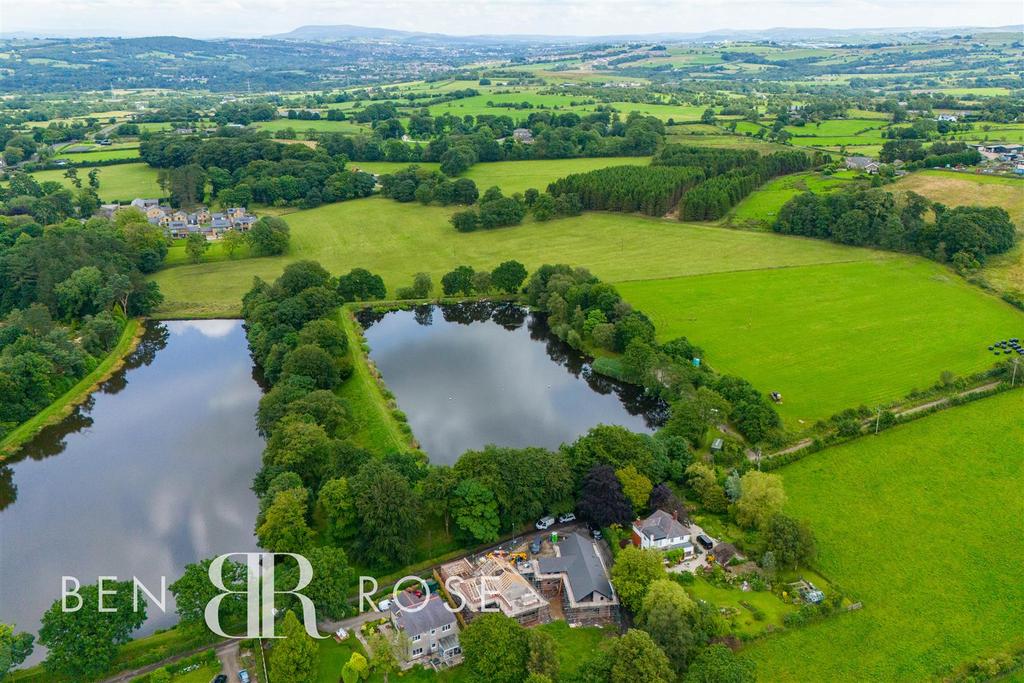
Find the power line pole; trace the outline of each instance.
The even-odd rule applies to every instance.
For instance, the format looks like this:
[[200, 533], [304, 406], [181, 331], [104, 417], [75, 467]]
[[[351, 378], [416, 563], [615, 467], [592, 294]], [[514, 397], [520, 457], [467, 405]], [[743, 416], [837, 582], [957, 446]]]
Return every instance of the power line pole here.
[[1020, 357], [1014, 359], [1014, 367], [1011, 382], [1011, 388], [1015, 386], [1015, 379], [1020, 362]]
[[881, 407], [879, 406], [877, 411], [876, 424], [875, 431], [875, 435], [877, 435], [879, 431], [880, 421]]

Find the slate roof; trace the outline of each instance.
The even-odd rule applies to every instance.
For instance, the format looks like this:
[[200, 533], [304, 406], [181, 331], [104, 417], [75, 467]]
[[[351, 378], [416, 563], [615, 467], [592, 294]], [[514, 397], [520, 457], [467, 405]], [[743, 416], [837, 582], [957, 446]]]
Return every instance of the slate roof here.
[[563, 538], [559, 544], [559, 556], [550, 558], [539, 558], [538, 563], [539, 573], [548, 574], [564, 573], [567, 579], [577, 602], [586, 601], [596, 592], [611, 600], [615, 597], [608, 576], [592, 542], [577, 533], [572, 533]]
[[422, 603], [424, 598], [404, 590], [398, 597], [397, 603], [392, 606], [392, 611], [397, 627], [404, 631], [411, 637], [428, 633], [434, 629], [438, 629], [447, 624], [452, 624], [456, 622], [455, 614], [449, 612], [441, 598], [435, 594], [430, 595], [425, 606], [417, 611], [401, 610], [400, 606], [405, 608], [416, 607]]
[[638, 527], [644, 535], [653, 540], [660, 540], [681, 537], [689, 535], [689, 530], [669, 513], [661, 509], [657, 510], [645, 520], [639, 523]]
[[738, 555], [737, 549], [732, 545], [728, 543], [719, 543], [713, 548], [712, 553], [718, 563], [724, 565], [728, 564], [732, 559]]

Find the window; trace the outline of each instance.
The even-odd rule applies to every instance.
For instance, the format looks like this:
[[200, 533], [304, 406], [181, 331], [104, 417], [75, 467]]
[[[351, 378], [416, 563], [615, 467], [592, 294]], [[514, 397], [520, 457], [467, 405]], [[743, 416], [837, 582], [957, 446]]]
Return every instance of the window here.
[[423, 652], [423, 648], [416, 648], [412, 650], [412, 656], [415, 657], [421, 655]]
[[436, 629], [431, 629], [430, 633], [431, 635], [435, 635], [436, 631]]
[[421, 639], [421, 635], [416, 635], [410, 640], [413, 642], [419, 642]]
[[451, 630], [451, 624], [446, 624], [441, 628], [442, 632], [446, 632]]

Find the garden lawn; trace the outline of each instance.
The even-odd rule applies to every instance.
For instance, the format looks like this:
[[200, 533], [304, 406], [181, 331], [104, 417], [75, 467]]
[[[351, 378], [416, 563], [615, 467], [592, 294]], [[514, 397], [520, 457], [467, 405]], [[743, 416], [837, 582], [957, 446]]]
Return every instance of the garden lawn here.
[[430, 272], [438, 288], [442, 274], [461, 264], [490, 269], [509, 258], [521, 261], [530, 270], [544, 263], [566, 263], [589, 267], [596, 275], [610, 281], [668, 277], [736, 270], [892, 257], [880, 252], [849, 248], [822, 241], [685, 224], [674, 221], [621, 214], [589, 212], [581, 216], [540, 223], [529, 221], [516, 227], [465, 234], [456, 232], [447, 220], [457, 207], [422, 206], [417, 203], [404, 204], [376, 196], [287, 214], [292, 236], [289, 252], [286, 256], [185, 265], [164, 269], [154, 275], [166, 299], [159, 313], [164, 316], [238, 315], [242, 295], [251, 288], [253, 275], [274, 280], [288, 263], [301, 259], [318, 259], [331, 273], [342, 273], [359, 266], [381, 274], [390, 291], [409, 284], [416, 271]]
[[818, 536], [820, 570], [864, 605], [864, 609], [759, 641], [742, 652], [757, 664], [760, 681], [919, 681], [936, 679], [964, 662], [1024, 645], [1024, 526], [1020, 494], [1024, 484], [1024, 392], [1017, 390], [938, 413], [885, 432], [813, 454], [781, 470], [788, 498], [788, 512], [809, 521]]
[[[144, 163], [130, 163], [98, 167], [100, 184], [98, 194], [103, 201], [110, 203], [117, 201], [127, 203], [136, 198], [149, 198], [160, 197], [163, 193], [157, 182], [157, 170]], [[65, 169], [56, 169], [35, 172], [31, 175], [39, 182], [52, 181], [59, 182], [66, 187], [74, 189], [70, 179], [64, 177]], [[81, 167], [76, 170], [83, 186], [87, 186], [90, 167]]]
[[[692, 585], [685, 586], [686, 591], [693, 599], [705, 601], [719, 608], [728, 607], [739, 613], [727, 620], [734, 635], [751, 636], [761, 635], [767, 627], [783, 628], [783, 615], [797, 610], [796, 605], [788, 605], [772, 592], [766, 591], [754, 591], [744, 592], [739, 588], [722, 588], [712, 585], [704, 579], [698, 577]], [[764, 619], [758, 622], [752, 612], [740, 603], [745, 602], [764, 612]]]
[[664, 280], [622, 283], [618, 288], [625, 299], [654, 320], [660, 341], [686, 335], [705, 350], [705, 360], [720, 373], [743, 376], [763, 392], [780, 391], [785, 402], [777, 408], [789, 428], [798, 429], [847, 408], [863, 404], [873, 407], [900, 399], [915, 388], [924, 389], [934, 384], [945, 369], [962, 376], [991, 367], [995, 358], [986, 345], [1013, 336], [1024, 337], [1024, 314], [992, 295], [970, 285], [940, 265], [916, 257], [900, 256], [883, 260], [722, 273]]

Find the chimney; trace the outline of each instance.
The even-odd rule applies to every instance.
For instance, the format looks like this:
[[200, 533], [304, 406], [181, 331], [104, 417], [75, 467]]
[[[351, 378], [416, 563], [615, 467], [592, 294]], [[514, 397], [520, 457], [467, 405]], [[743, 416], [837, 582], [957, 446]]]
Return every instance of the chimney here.
[[673, 510], [672, 515], [673, 519], [676, 521], [678, 521], [678, 510]]

